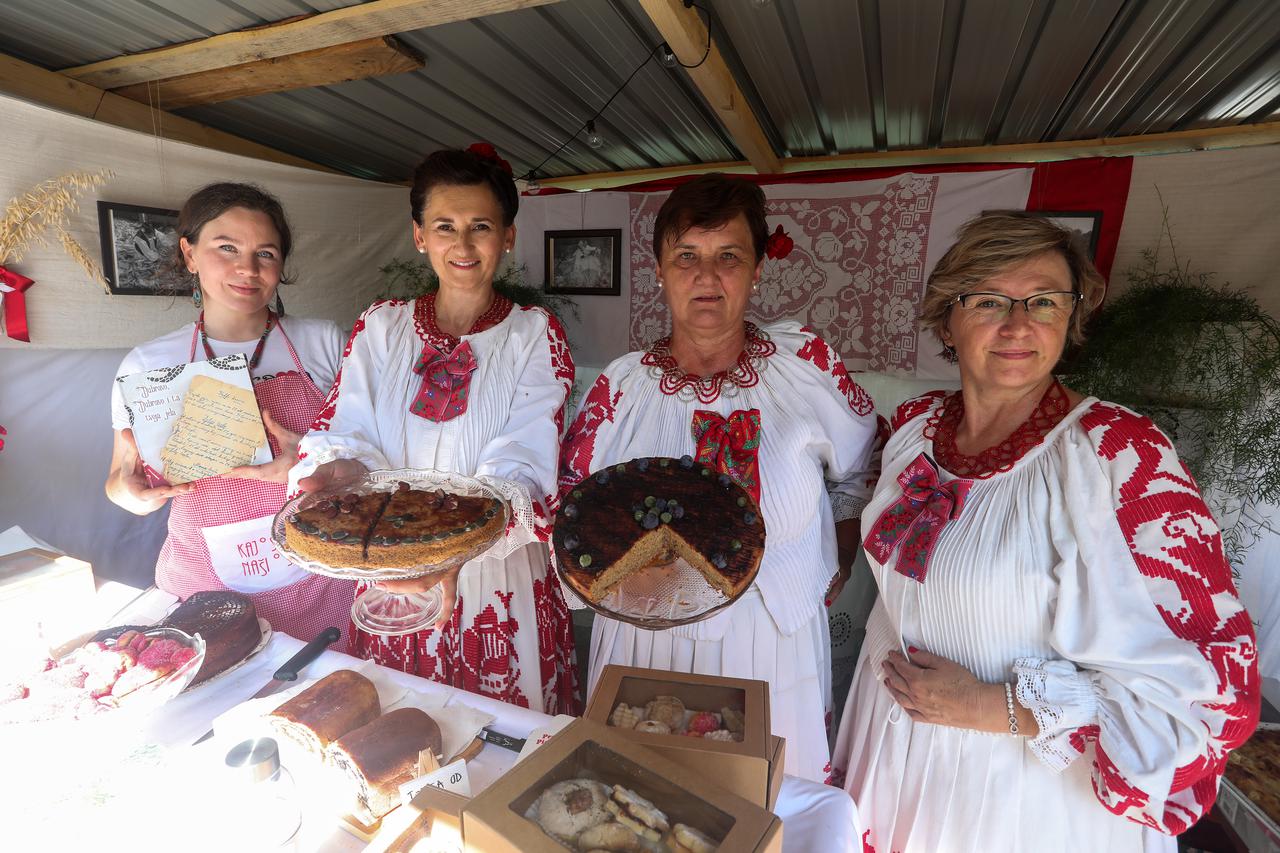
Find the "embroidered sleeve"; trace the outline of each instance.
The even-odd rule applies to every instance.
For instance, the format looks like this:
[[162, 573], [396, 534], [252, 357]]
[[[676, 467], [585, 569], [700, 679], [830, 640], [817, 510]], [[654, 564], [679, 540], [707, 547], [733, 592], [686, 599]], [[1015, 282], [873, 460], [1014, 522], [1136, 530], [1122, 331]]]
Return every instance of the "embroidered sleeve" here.
[[1080, 419], [1094, 458], [1065, 463], [1062, 490], [1071, 532], [1054, 540], [1062, 556], [1052, 641], [1063, 660], [1022, 659], [1017, 664], [1019, 701], [1034, 711], [1042, 732], [1029, 746], [1048, 765], [1061, 768], [1080, 755], [1089, 757], [1097, 799], [1110, 811], [1167, 834], [1178, 834], [1191, 826], [1212, 806], [1228, 753], [1243, 742], [1256, 726], [1260, 706], [1255, 641], [1249, 617], [1237, 599], [1217, 526], [1171, 443], [1150, 420], [1117, 406], [1098, 403]]
[[612, 392], [608, 373], [602, 373], [583, 400], [563, 442], [561, 450], [559, 482], [561, 496], [592, 472], [596, 440], [603, 425], [613, 423], [622, 392]]
[[[477, 474], [496, 477], [519, 484], [527, 490], [533, 509], [533, 534], [541, 541], [549, 540], [552, 522], [557, 505], [557, 471], [564, 410], [576, 371], [563, 329], [556, 319], [540, 309], [525, 308], [544, 317], [547, 323], [525, 358], [505, 427], [500, 435], [488, 443], [481, 453], [477, 466]], [[512, 358], [519, 358], [520, 353], [511, 353]]]
[[946, 397], [946, 391], [934, 390], [904, 402], [898, 406], [890, 422], [890, 433], [896, 432], [911, 420], [929, 412]]
[[880, 431], [870, 396], [849, 375], [838, 353], [816, 334], [805, 330], [805, 340], [796, 353], [798, 357], [812, 364], [819, 374], [818, 385], [810, 402], [829, 447], [826, 462], [827, 490], [836, 522], [859, 516], [871, 497], [879, 471], [881, 443], [876, 442]]
[[373, 440], [377, 433], [371, 404], [374, 388], [380, 377], [380, 367], [366, 331], [368, 320], [379, 311], [404, 303], [391, 300], [382, 300], [374, 303], [356, 320], [344, 350], [342, 360], [333, 383], [319, 413], [299, 445], [298, 462], [290, 471], [288, 492], [292, 495], [297, 492], [297, 482], [324, 463], [343, 458], [357, 459], [371, 469], [388, 468], [388, 462]]

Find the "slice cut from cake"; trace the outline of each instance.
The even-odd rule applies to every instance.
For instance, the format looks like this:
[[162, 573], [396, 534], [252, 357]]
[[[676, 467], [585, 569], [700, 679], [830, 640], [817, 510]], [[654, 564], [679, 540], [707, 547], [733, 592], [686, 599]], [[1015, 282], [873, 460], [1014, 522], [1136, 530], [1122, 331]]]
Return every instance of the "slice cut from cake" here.
[[557, 515], [553, 539], [561, 573], [579, 595], [597, 603], [628, 575], [682, 557], [728, 598], [734, 598], [749, 586], [758, 570], [765, 543], [765, 530], [761, 510], [749, 493], [730, 478], [685, 458], [642, 458], [601, 469], [575, 486], [565, 498]]

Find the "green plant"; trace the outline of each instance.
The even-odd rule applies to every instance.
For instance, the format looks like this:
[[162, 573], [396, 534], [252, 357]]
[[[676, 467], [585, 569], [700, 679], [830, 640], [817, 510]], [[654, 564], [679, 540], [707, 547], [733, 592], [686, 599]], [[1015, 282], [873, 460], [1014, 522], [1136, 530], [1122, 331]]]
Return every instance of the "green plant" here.
[[1160, 242], [1168, 238], [1172, 262], [1161, 261], [1160, 246], [1142, 253], [1142, 263], [1126, 272], [1131, 287], [1106, 305], [1091, 323], [1082, 353], [1068, 366], [1069, 382], [1077, 391], [1126, 405], [1150, 417], [1171, 437], [1223, 526], [1224, 543], [1234, 563], [1247, 551], [1265, 524], [1253, 511], [1259, 503], [1280, 501], [1280, 324], [1246, 293], [1227, 284], [1214, 285], [1212, 273], [1192, 271], [1190, 263], [1180, 263], [1166, 221]]
[[[506, 265], [494, 277], [494, 291], [519, 305], [542, 307], [562, 320], [571, 315], [575, 320], [580, 318], [579, 307], [573, 300], [565, 296], [548, 294], [540, 287], [527, 283], [527, 268], [523, 265]], [[439, 279], [427, 261], [418, 259], [408, 260], [396, 259], [379, 268], [382, 277], [379, 283], [377, 298], [412, 300], [422, 295], [435, 292], [439, 286]]]

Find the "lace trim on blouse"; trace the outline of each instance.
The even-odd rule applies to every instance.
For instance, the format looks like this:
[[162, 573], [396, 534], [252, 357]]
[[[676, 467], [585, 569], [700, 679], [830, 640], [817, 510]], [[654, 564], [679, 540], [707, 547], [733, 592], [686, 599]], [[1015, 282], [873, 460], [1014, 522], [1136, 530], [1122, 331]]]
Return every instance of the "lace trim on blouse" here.
[[[429, 343], [443, 354], [448, 355], [460, 342], [460, 338], [446, 333], [439, 328], [436, 319], [435, 307], [436, 293], [431, 293], [417, 298], [414, 308], [414, 322], [417, 333], [423, 341]], [[476, 334], [487, 330], [497, 325], [507, 318], [513, 307], [511, 300], [499, 294], [495, 294], [492, 304], [486, 311], [479, 316], [467, 334]]]
[[1055, 379], [1028, 418], [1003, 441], [972, 456], [961, 453], [955, 446], [956, 433], [964, 415], [963, 395], [960, 391], [947, 395], [931, 414], [924, 429], [924, 435], [933, 441], [934, 459], [949, 472], [959, 477], [984, 479], [1009, 470], [1031, 450], [1040, 445], [1049, 433], [1070, 412], [1071, 406], [1065, 388]]
[[777, 348], [766, 333], [750, 322], [745, 322], [746, 342], [733, 367], [706, 377], [695, 376], [682, 370], [671, 353], [671, 336], [656, 341], [642, 357], [641, 362], [650, 368], [650, 374], [659, 380], [661, 393], [670, 396], [676, 396], [685, 401], [696, 399], [703, 404], [714, 402], [722, 393], [727, 397], [735, 396], [741, 389], [753, 387], [758, 384], [767, 358], [777, 352]]

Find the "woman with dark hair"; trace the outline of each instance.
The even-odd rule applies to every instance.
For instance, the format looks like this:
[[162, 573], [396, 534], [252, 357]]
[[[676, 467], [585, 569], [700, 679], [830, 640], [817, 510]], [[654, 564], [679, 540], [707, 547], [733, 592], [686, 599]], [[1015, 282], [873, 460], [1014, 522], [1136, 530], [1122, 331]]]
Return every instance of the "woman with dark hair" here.
[[986, 214], [967, 223], [929, 278], [921, 318], [960, 367], [961, 390], [928, 394], [899, 407], [878, 485], [864, 516], [863, 541], [881, 594], [870, 618], [835, 750], [836, 776], [858, 804], [866, 851], [1173, 851], [1174, 839], [1211, 808], [1228, 753], [1252, 733], [1260, 706], [1252, 624], [1236, 596], [1217, 525], [1168, 438], [1146, 416], [1066, 389], [1052, 374], [1067, 342], [1081, 343], [1085, 317], [1102, 301], [1104, 282], [1071, 232], [1031, 214]]
[[115, 448], [105, 490], [112, 501], [137, 515], [152, 513], [173, 498], [168, 533], [156, 569], [156, 586], [183, 599], [200, 590], [232, 589], [252, 596], [258, 613], [275, 628], [307, 641], [330, 624], [346, 629], [355, 584], [313, 576], [268, 550], [258, 554], [249, 572], [234, 543], [267, 538], [271, 519], [285, 500], [287, 473], [296, 462], [298, 439], [314, 419], [338, 370], [343, 335], [333, 322], [281, 316], [273, 308], [292, 246], [291, 230], [279, 200], [253, 185], [220, 182], [198, 190], [183, 204], [178, 221], [179, 242], [171, 262], [175, 277], [193, 281], [193, 300], [200, 313], [194, 323], [135, 348], [123, 360], [117, 376], [240, 353], [247, 356], [255, 393], [275, 458], [268, 464], [238, 468], [221, 476], [173, 486], [143, 464], [132, 435], [130, 416], [116, 384], [111, 395]]
[[770, 684], [772, 732], [786, 738], [786, 773], [821, 782], [829, 772], [826, 724], [831, 706], [831, 656], [826, 609], [846, 580], [856, 551], [857, 519], [870, 491], [877, 424], [869, 397], [849, 377], [837, 353], [818, 336], [789, 321], [761, 328], [745, 320], [746, 309], [760, 276], [768, 238], [763, 192], [754, 183], [711, 173], [679, 186], [662, 206], [655, 223], [654, 244], [659, 282], [672, 317], [671, 333], [645, 351], [628, 354], [610, 363], [587, 395], [565, 440], [561, 469], [562, 491], [601, 469], [639, 457], [690, 457], [733, 478], [758, 499], [767, 529], [766, 548], [756, 580], [744, 595], [724, 611], [693, 625], [654, 632], [596, 615], [589, 661], [592, 685], [608, 663], [765, 680]]
[[374, 303], [356, 322], [339, 377], [310, 433], [302, 439], [302, 459], [290, 477], [305, 492], [336, 487], [371, 470], [410, 467], [499, 480], [513, 497], [513, 524], [498, 548], [444, 577], [382, 584], [393, 592], [421, 592], [439, 581], [445, 606], [434, 628], [403, 636], [385, 637], [355, 631], [350, 653], [467, 690], [550, 713], [576, 710], [573, 644], [568, 612], [554, 576], [549, 576], [546, 543], [556, 503], [556, 465], [564, 408], [575, 372], [563, 330], [555, 318], [539, 308], [519, 308], [493, 290], [493, 278], [514, 244], [518, 195], [508, 167], [488, 145], [475, 145], [469, 150], [440, 150], [427, 157], [416, 171], [410, 196], [413, 240], [439, 277], [439, 290], [410, 302], [391, 300]]

